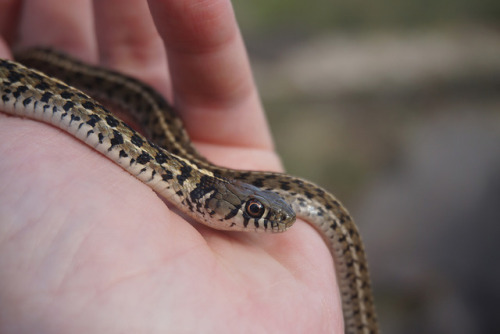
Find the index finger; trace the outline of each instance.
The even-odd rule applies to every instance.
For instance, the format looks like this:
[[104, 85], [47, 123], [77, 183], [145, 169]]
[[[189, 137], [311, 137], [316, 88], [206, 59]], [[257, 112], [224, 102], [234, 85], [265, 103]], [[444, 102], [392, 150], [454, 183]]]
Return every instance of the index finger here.
[[182, 114], [189, 132], [196, 140], [214, 144], [272, 150], [273, 145], [267, 124], [253, 79], [245, 48], [236, 22], [230, 0], [190, 0], [186, 1], [170, 0], [150, 0], [149, 5], [158, 30], [165, 43], [172, 80], [175, 105]]
[[19, 33], [14, 46], [21, 49], [36, 46], [50, 46], [64, 51], [75, 56], [80, 59], [91, 63], [95, 63], [97, 59], [97, 53], [94, 35], [91, 0], [80, 0], [64, 1], [50, 0], [36, 1], [32, 0], [23, 2], [20, 21], [18, 29]]

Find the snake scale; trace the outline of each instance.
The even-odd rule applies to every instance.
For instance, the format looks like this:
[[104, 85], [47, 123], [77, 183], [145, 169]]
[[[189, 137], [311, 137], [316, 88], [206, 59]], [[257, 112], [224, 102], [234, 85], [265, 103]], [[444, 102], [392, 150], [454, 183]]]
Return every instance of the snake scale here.
[[[161, 95], [145, 84], [135, 79], [113, 71], [84, 63], [49, 48], [35, 48], [16, 54], [16, 62], [0, 59], [0, 108], [3, 112], [48, 123], [66, 131], [105, 155], [146, 184], [182, 211], [196, 220], [216, 229], [225, 230], [283, 232], [294, 223], [296, 216], [304, 219], [315, 227], [327, 243], [334, 259], [341, 295], [346, 333], [379, 333], [364, 248], [357, 229], [348, 212], [334, 196], [308, 181], [284, 174], [272, 172], [238, 171], [213, 165], [200, 155], [192, 145], [179, 117]], [[145, 131], [145, 137], [114, 115], [95, 99], [110, 102], [132, 114]]]

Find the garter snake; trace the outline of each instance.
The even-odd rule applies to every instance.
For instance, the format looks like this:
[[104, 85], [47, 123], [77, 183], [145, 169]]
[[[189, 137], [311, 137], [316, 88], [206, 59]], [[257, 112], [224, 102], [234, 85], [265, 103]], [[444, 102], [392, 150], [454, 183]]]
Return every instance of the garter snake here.
[[[364, 247], [355, 225], [348, 212], [334, 196], [308, 181], [280, 173], [231, 170], [211, 164], [197, 152], [192, 145], [180, 119], [162, 96], [147, 85], [135, 79], [110, 70], [86, 64], [61, 53], [45, 48], [35, 48], [16, 54], [16, 62], [0, 59], [0, 110], [9, 114], [34, 119], [51, 124], [68, 132], [105, 155], [146, 184], [186, 214], [211, 227], [222, 230], [283, 232], [293, 224], [296, 216], [304, 219], [316, 228], [328, 245], [334, 259], [341, 295], [346, 333], [378, 333], [376, 316]], [[110, 101], [131, 113], [144, 129], [145, 137], [114, 115], [94, 98]]]

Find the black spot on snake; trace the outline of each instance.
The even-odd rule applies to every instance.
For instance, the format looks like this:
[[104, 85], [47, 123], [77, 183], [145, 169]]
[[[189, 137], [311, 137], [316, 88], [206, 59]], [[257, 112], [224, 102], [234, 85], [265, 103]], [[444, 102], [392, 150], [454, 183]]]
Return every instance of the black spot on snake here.
[[15, 98], [17, 98], [23, 93], [27, 91], [28, 91], [28, 87], [26, 86], [19, 86], [15, 92], [13, 94]]
[[92, 114], [89, 116], [89, 120], [86, 123], [92, 127], [95, 127], [96, 123], [102, 119], [96, 114]]
[[280, 181], [280, 188], [283, 190], [287, 191], [291, 189], [291, 186], [290, 188], [289, 182], [285, 181]]
[[144, 151], [142, 151], [142, 152], [137, 158], [137, 163], [141, 164], [143, 165], [147, 163], [152, 159], [151, 155]]
[[114, 130], [113, 131], [113, 137], [110, 141], [111, 145], [108, 151], [110, 151], [114, 146], [123, 144], [124, 142], [123, 137], [118, 131]]
[[30, 72], [28, 75], [29, 77], [34, 78], [40, 81], [43, 81], [44, 80], [44, 76], [43, 78], [40, 74], [34, 72]]
[[100, 144], [103, 144], [104, 135], [101, 133], [98, 134], [98, 139]]
[[18, 73], [13, 71], [14, 72], [9, 72], [7, 79], [12, 83], [14, 83], [19, 81], [24, 77]]
[[264, 186], [264, 179], [260, 178], [255, 179], [252, 183], [255, 187], [259, 187], [259, 188]]
[[105, 119], [106, 123], [110, 126], [114, 128], [115, 127], [119, 124], [119, 121], [117, 119], [110, 115], [107, 115]]
[[205, 175], [204, 175], [200, 178], [200, 182], [196, 184], [196, 188], [191, 191], [190, 193], [190, 197], [192, 201], [196, 201], [203, 197], [207, 194], [211, 192], [216, 190], [213, 180], [209, 177]]
[[35, 88], [40, 90], [42, 91], [50, 89], [50, 87], [46, 82], [42, 81], [36, 85]]
[[64, 91], [60, 93], [60, 96], [63, 98], [67, 99], [71, 98], [74, 94], [70, 92], [66, 91]]
[[237, 214], [239, 210], [239, 208], [235, 208], [229, 212], [224, 218], [226, 220], [230, 219], [237, 215]]
[[173, 179], [173, 175], [172, 172], [167, 170], [164, 174], [161, 175], [161, 176], [163, 180], [164, 181], [168, 181], [172, 179]]
[[155, 155], [155, 159], [158, 163], [162, 164], [164, 163], [168, 160], [168, 156], [162, 152], [157, 152], [156, 157]]
[[182, 161], [181, 160], [181, 164], [183, 164], [183, 165], [180, 169], [181, 175], [180, 173], [177, 177], [178, 183], [182, 186], [185, 181], [190, 177], [191, 177], [192, 168]]
[[89, 101], [86, 101], [82, 103], [82, 105], [85, 109], [89, 110], [93, 110], [95, 108], [95, 104]]
[[144, 142], [139, 135], [135, 134], [134, 133], [131, 137], [131, 143], [138, 147], [142, 147], [142, 146]]
[[72, 114], [71, 114], [70, 118], [71, 116], [70, 124], [74, 121], [79, 121], [81, 118], [79, 116]]
[[0, 59], [0, 66], [6, 68], [10, 70], [14, 70], [17, 66], [14, 64], [2, 59], [1, 61]]
[[74, 107], [75, 103], [71, 101], [67, 101], [63, 106], [63, 108], [65, 111], [69, 111], [70, 109]]
[[41, 102], [48, 103], [50, 99], [53, 95], [53, 94], [47, 91], [43, 93], [40, 99]]

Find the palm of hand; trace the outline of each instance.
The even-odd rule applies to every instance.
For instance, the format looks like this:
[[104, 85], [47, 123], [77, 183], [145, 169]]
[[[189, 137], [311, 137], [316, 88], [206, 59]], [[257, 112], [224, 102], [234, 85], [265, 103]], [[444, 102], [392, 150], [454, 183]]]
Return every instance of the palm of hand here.
[[275, 235], [216, 231], [187, 221], [169, 209], [154, 192], [107, 159], [59, 130], [34, 122], [2, 116], [0, 131], [5, 138], [0, 145], [0, 155], [5, 158], [0, 165], [2, 192], [2, 244], [3, 282], [12, 281], [8, 295], [24, 302], [11, 304], [35, 310], [35, 318], [50, 313], [61, 315], [46, 325], [48, 330], [53, 326], [75, 330], [89, 328], [89, 318], [94, 322], [90, 328], [106, 328], [111, 324], [122, 330], [130, 329], [132, 325], [153, 330], [222, 332], [246, 328], [253, 333], [260, 329], [293, 330], [304, 329], [321, 322], [313, 319], [330, 321], [335, 310], [327, 307], [336, 290], [326, 279], [333, 279], [328, 263], [329, 254], [309, 225], [299, 224], [284, 234]]

